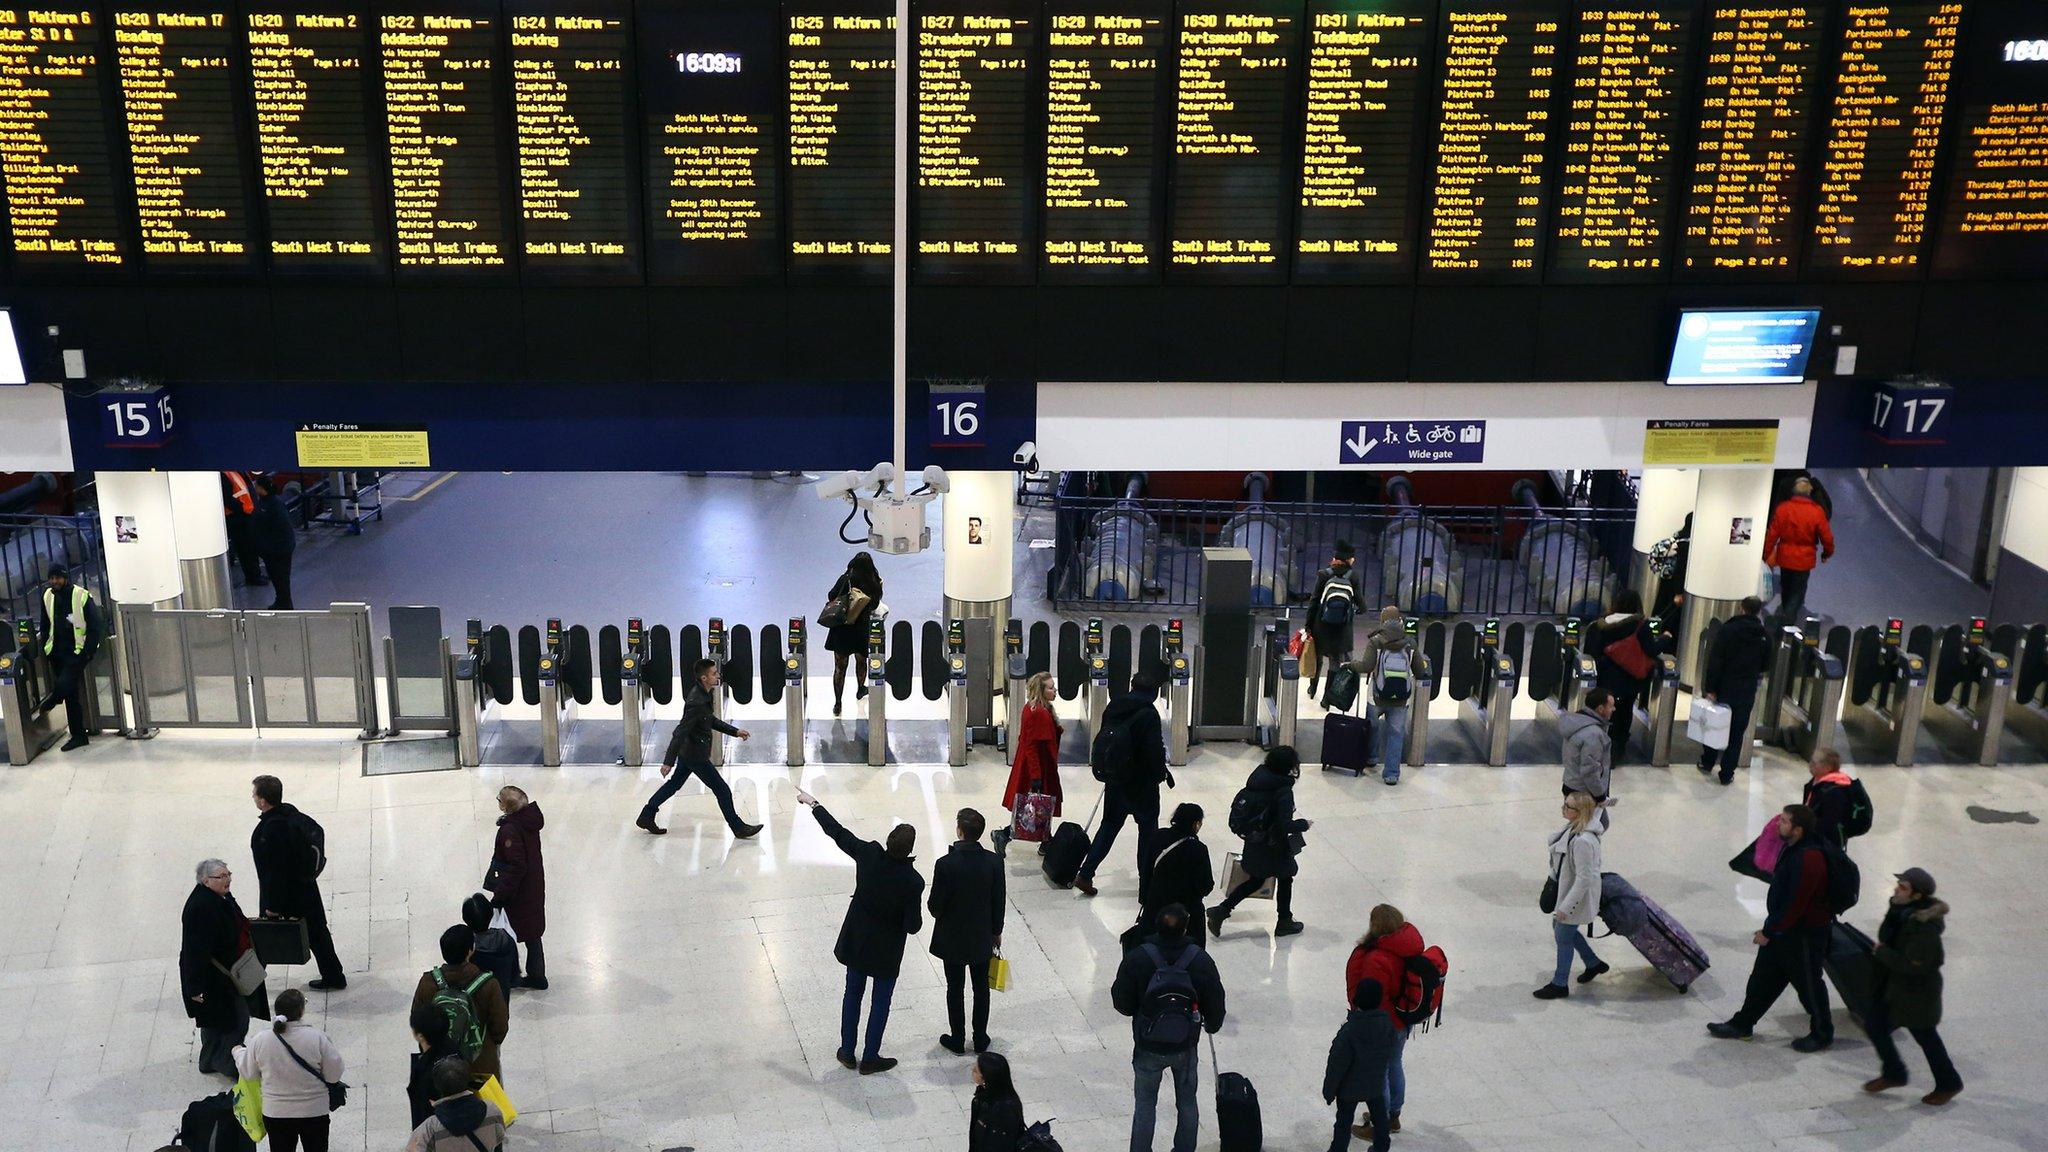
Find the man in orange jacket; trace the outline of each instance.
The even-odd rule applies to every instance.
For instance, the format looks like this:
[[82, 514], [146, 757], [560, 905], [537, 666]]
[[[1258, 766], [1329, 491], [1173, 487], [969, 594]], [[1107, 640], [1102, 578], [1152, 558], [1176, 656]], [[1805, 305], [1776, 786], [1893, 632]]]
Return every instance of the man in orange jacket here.
[[1809, 479], [1802, 477], [1795, 482], [1792, 496], [1779, 505], [1772, 517], [1766, 537], [1763, 556], [1765, 563], [1776, 569], [1781, 600], [1780, 615], [1788, 623], [1797, 624], [1802, 617], [1808, 582], [1816, 564], [1831, 559], [1836, 547], [1826, 513], [1812, 497], [1813, 487]]

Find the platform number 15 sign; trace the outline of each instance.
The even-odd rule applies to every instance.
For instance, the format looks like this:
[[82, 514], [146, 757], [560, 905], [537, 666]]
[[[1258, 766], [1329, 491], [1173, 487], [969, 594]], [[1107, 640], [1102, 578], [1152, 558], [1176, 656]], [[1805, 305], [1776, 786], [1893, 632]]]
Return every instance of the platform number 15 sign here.
[[980, 384], [932, 384], [929, 389], [929, 445], [934, 448], [953, 448], [976, 447], [983, 445], [985, 390]]
[[1869, 414], [1869, 432], [1880, 441], [1890, 444], [1936, 444], [1945, 442], [1945, 426], [1942, 421], [1954, 392], [1947, 384], [1901, 381], [1878, 384], [1873, 392]]
[[106, 392], [98, 396], [104, 444], [109, 447], [150, 448], [161, 446], [173, 435], [175, 418], [168, 389], [160, 387], [146, 390]]

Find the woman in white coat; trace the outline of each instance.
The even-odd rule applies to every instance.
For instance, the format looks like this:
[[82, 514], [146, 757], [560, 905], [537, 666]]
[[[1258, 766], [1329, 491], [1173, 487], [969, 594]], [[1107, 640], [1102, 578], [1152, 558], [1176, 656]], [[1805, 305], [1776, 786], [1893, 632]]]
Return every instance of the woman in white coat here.
[[1602, 859], [1601, 840], [1607, 822], [1597, 818], [1601, 810], [1590, 795], [1575, 791], [1564, 798], [1561, 810], [1568, 823], [1549, 839], [1549, 873], [1556, 881], [1556, 904], [1551, 918], [1556, 948], [1556, 964], [1551, 982], [1534, 991], [1536, 999], [1559, 999], [1569, 996], [1568, 978], [1575, 951], [1585, 966], [1577, 981], [1586, 984], [1610, 968], [1596, 956], [1583, 931], [1593, 922], [1600, 908]]
[[321, 1031], [300, 1022], [305, 1008], [304, 993], [292, 988], [277, 995], [271, 1028], [253, 1033], [247, 1045], [233, 1052], [241, 1077], [261, 1082], [262, 1110], [271, 1152], [329, 1152], [329, 1083], [339, 1082], [343, 1072], [342, 1058], [332, 1041]]

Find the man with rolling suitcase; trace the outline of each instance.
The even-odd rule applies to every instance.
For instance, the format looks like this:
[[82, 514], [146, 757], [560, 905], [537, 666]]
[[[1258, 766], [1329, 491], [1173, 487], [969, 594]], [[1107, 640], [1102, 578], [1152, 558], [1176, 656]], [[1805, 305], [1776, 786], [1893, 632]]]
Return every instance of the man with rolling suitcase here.
[[[1356, 553], [1350, 542], [1339, 540], [1335, 545], [1330, 566], [1320, 570], [1309, 602], [1308, 629], [1316, 644], [1316, 666], [1308, 669], [1310, 695], [1314, 695], [1321, 668], [1330, 667], [1333, 678], [1337, 669], [1350, 662], [1353, 645], [1353, 622], [1358, 608], [1358, 591], [1352, 574]], [[1323, 703], [1328, 707], [1348, 708], [1348, 705], [1333, 704], [1326, 693]]]
[[320, 975], [306, 987], [327, 992], [346, 988], [347, 980], [333, 942], [317, 880], [326, 863], [324, 832], [316, 821], [283, 800], [281, 779], [263, 774], [252, 780], [252, 799], [260, 814], [251, 839], [251, 852], [258, 875], [259, 907], [264, 918], [295, 918], [304, 922], [307, 941]]
[[1133, 1019], [1135, 1096], [1130, 1145], [1131, 1152], [1152, 1152], [1159, 1086], [1166, 1073], [1172, 1072], [1177, 1112], [1172, 1152], [1194, 1152], [1199, 1121], [1198, 1084], [1198, 1043], [1204, 1029], [1213, 1036], [1225, 1018], [1225, 990], [1213, 959], [1187, 938], [1189, 913], [1177, 903], [1163, 908], [1156, 921], [1156, 932], [1124, 956], [1110, 991], [1116, 1011]]

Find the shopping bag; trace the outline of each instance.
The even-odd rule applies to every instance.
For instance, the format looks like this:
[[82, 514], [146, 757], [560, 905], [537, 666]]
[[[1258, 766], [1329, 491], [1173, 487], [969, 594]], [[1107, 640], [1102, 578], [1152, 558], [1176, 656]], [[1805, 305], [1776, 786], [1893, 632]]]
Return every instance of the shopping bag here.
[[1010, 984], [1010, 963], [1000, 954], [993, 955], [989, 963], [988, 985], [991, 990], [999, 992], [1008, 992]]
[[1048, 834], [1056, 805], [1055, 797], [1047, 793], [1029, 792], [1020, 795], [1016, 800], [1017, 806], [1013, 814], [1012, 838], [1024, 842], [1042, 842]]
[[262, 1092], [260, 1079], [240, 1078], [233, 1088], [234, 1112], [237, 1121], [252, 1141], [259, 1145], [263, 1143], [267, 1134], [262, 1112]]
[[507, 911], [502, 908], [494, 909], [490, 924], [491, 928], [504, 931], [510, 937], [514, 943], [518, 943], [518, 937], [511, 924]]
[[511, 1103], [497, 1077], [493, 1075], [488, 1077], [482, 1086], [476, 1090], [476, 1095], [481, 1099], [496, 1105], [503, 1116], [505, 1124], [509, 1127], [513, 1124], [519, 1112]]
[[[1239, 852], [1232, 851], [1225, 854], [1225, 869], [1222, 889], [1227, 893], [1233, 891], [1250, 878], [1248, 872], [1243, 868]], [[1258, 889], [1251, 894], [1249, 898], [1256, 899], [1274, 899], [1277, 892], [1277, 877], [1267, 877]]]
[[1732, 712], [1728, 706], [1700, 697], [1692, 699], [1687, 729], [1688, 737], [1703, 746], [1717, 751], [1727, 749], [1731, 738]]

